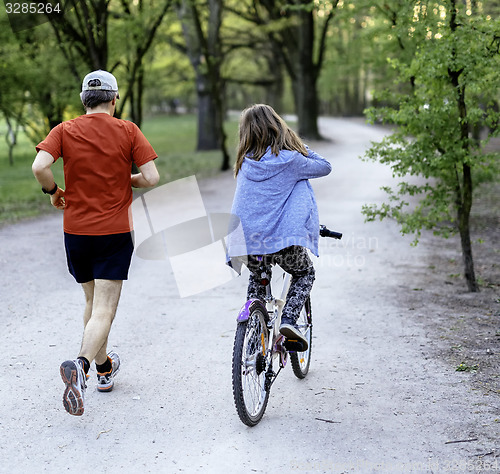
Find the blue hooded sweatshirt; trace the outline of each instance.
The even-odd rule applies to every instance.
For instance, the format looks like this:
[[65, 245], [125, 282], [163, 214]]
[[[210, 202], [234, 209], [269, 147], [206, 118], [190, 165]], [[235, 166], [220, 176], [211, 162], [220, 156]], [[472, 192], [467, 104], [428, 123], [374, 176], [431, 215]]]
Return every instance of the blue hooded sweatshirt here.
[[307, 158], [297, 151], [282, 150], [278, 155], [273, 155], [269, 147], [264, 156], [258, 161], [245, 157], [237, 177], [237, 184], [231, 213], [240, 218], [244, 239], [237, 233], [230, 235], [228, 241], [228, 256], [261, 255], [274, 253], [284, 248], [294, 245], [302, 246], [310, 249], [318, 257], [319, 222], [318, 211], [313, 190], [308, 180], [327, 175], [331, 172], [331, 164], [322, 157], [309, 149]]

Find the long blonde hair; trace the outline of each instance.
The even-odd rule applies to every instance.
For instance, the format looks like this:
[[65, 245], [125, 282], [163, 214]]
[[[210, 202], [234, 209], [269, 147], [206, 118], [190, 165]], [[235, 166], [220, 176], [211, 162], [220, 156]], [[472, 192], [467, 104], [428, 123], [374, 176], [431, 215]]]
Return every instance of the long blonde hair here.
[[278, 155], [280, 150], [288, 150], [297, 151], [307, 157], [308, 152], [304, 144], [295, 132], [289, 128], [285, 121], [279, 116], [271, 106], [264, 104], [256, 104], [242, 111], [239, 126], [239, 145], [237, 151], [237, 156], [234, 168], [234, 173], [236, 177], [241, 168], [245, 155], [257, 161], [260, 160], [265, 153], [269, 146], [273, 154]]

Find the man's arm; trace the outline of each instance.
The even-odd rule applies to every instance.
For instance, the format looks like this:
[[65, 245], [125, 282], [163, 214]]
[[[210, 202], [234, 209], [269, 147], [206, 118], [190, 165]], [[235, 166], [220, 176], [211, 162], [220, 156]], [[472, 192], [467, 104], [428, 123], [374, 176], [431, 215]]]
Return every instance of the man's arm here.
[[[44, 190], [49, 191], [55, 188], [56, 185], [53, 174], [51, 169], [54, 159], [52, 155], [44, 150], [40, 150], [37, 155], [33, 163], [32, 168], [33, 174]], [[64, 191], [58, 187], [55, 193], [50, 196], [50, 199], [53, 206], [59, 209], [64, 209], [65, 205], [64, 195]]]
[[159, 179], [159, 174], [156, 167], [154, 161], [150, 161], [139, 167], [140, 173], [132, 175], [132, 186], [136, 188], [142, 188], [153, 187], [158, 183]]

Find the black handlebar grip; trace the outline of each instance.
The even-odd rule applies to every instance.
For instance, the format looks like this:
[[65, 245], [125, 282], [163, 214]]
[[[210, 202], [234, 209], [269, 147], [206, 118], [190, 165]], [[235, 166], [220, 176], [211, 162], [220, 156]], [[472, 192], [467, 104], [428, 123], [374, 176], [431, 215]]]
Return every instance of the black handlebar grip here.
[[329, 230], [326, 226], [322, 225], [320, 225], [320, 236], [324, 237], [328, 237], [338, 239], [340, 240], [342, 237], [342, 233], [337, 232]]

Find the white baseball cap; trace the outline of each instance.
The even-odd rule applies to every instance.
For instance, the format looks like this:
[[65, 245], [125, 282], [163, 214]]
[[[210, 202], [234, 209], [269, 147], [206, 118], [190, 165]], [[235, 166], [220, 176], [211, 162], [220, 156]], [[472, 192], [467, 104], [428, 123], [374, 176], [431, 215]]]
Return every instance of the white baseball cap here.
[[87, 74], [83, 80], [82, 87], [82, 91], [99, 90], [104, 90], [109, 91], [116, 92], [119, 99], [117, 80], [111, 73], [103, 70], [96, 70]]

